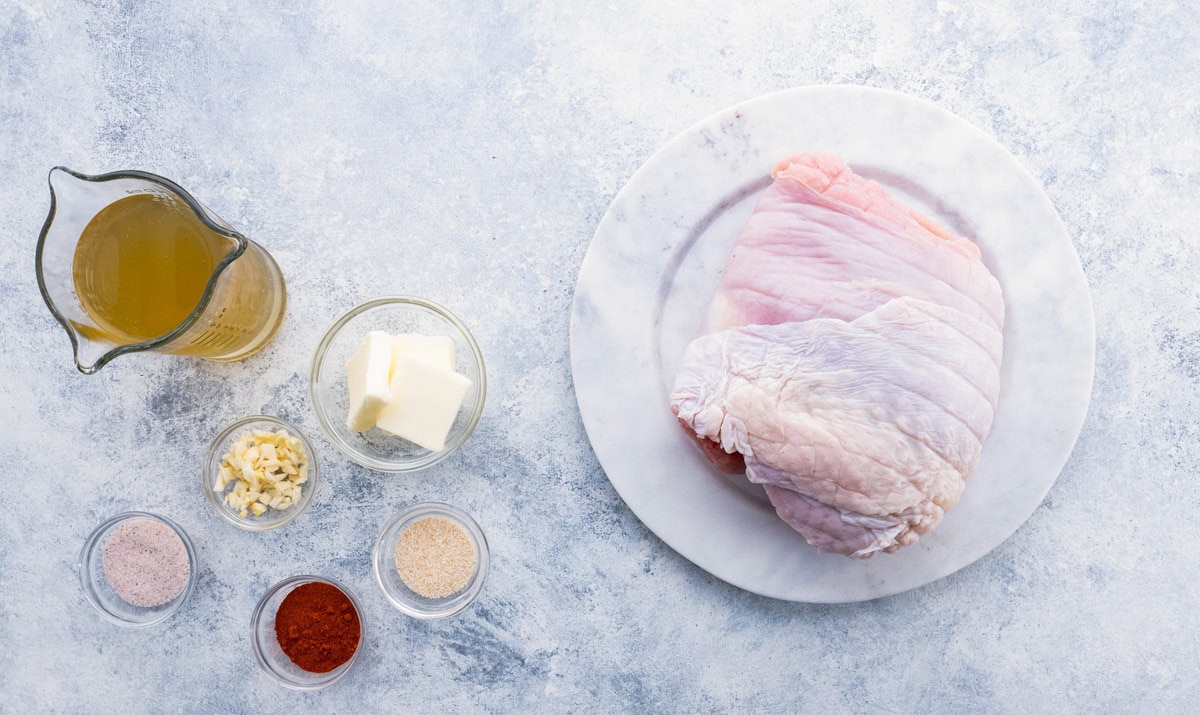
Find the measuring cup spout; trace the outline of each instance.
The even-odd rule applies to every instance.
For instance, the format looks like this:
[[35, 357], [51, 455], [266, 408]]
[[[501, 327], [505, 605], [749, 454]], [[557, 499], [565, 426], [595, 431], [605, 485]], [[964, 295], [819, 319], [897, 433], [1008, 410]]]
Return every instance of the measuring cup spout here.
[[96, 201], [96, 189], [84, 176], [62, 166], [55, 166], [49, 173], [50, 207], [39, 238], [36, 253], [36, 273], [40, 291], [52, 314], [66, 331], [71, 341], [76, 365], [79, 371], [85, 374], [94, 373], [115, 355], [109, 355], [121, 345], [88, 331], [89, 321], [75, 310], [63, 289], [70, 281], [70, 262], [76, 242], [69, 235], [73, 228], [63, 226], [77, 224], [81, 218], [79, 214]]

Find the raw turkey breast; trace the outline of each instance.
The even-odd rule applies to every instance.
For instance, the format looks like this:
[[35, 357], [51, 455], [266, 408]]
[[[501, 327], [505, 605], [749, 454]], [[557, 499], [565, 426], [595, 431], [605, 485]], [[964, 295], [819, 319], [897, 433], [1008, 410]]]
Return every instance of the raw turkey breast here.
[[687, 348], [670, 398], [673, 413], [715, 466], [725, 472], [744, 472], [750, 481], [763, 484], [777, 514], [819, 550], [863, 558], [911, 544], [934, 527], [958, 501], [992, 423], [999, 387], [1004, 309], [999, 283], [982, 263], [978, 247], [889, 196], [879, 184], [856, 176], [838, 156], [808, 153], [779, 161], [772, 173], [773, 179], [738, 238], [698, 335]]

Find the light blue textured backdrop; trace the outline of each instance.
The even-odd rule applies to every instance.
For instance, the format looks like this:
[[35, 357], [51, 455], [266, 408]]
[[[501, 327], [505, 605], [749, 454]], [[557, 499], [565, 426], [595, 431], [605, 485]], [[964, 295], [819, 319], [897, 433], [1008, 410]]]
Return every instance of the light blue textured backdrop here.
[[[394, 2], [379, 0], [71, 3], [0, 0], [0, 449], [7, 472], [0, 494], [0, 712], [265, 711], [718, 711], [1186, 711], [1200, 698], [1198, 472], [1200, 137], [1200, 11], [1188, 2], [760, 2]], [[638, 165], [673, 134], [726, 105], [775, 89], [827, 82], [865, 83], [926, 97], [972, 121], [1011, 150], [1042, 183], [1068, 226], [1092, 285], [1098, 336], [1097, 378], [1091, 413], [1073, 457], [1044, 505], [1010, 541], [982, 561], [934, 585], [890, 599], [841, 608], [773, 602], [730, 588], [681, 559], [638, 523], [609, 485], [590, 451], [574, 404], [567, 358], [567, 325], [575, 274], [600, 215]], [[245, 363], [220, 365], [154, 355], [121, 358], [92, 378], [74, 373], [65, 336], [41, 304], [33, 274], [33, 244], [49, 203], [44, 174], [55, 163], [90, 172], [136, 167], [172, 177], [278, 257], [290, 284], [290, 317], [269, 349]], [[352, 466], [321, 436], [306, 395], [308, 360], [325, 325], [356, 301], [389, 292], [419, 294], [446, 304], [473, 328], [489, 361], [490, 399], [479, 430], [457, 456], [419, 476], [383, 476]], [[387, 606], [370, 577], [368, 554], [378, 527], [405, 503], [445, 499], [473, 513], [488, 534], [495, 557], [491, 579], [476, 607], [454, 620], [419, 624]], [[123, 631], [100, 620], [82, 599], [73, 567], [82, 539], [104, 517], [133, 507], [158, 511], [182, 523], [198, 546], [201, 579], [191, 599], [173, 620], [148, 631]], [[289, 527], [266, 535], [240, 532], [217, 518], [196, 483], [204, 445], [224, 422], [260, 411], [298, 421], [319, 443], [325, 476], [310, 510]], [[364, 601], [368, 642], [361, 665], [341, 684], [317, 695], [285, 692], [256, 672], [247, 638], [250, 609], [269, 583], [303, 571], [332, 575]]]

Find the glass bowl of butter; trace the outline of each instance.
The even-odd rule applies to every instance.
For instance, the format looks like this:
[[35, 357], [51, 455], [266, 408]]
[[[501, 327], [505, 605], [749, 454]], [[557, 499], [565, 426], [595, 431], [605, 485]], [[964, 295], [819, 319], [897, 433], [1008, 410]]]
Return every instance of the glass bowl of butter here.
[[449, 311], [432, 301], [408, 296], [391, 296], [368, 300], [345, 313], [328, 328], [314, 353], [309, 382], [311, 398], [319, 422], [333, 444], [353, 462], [374, 470], [394, 473], [418, 471], [438, 463], [462, 446], [478, 424], [486, 398], [486, 372], [482, 353], [467, 327]]

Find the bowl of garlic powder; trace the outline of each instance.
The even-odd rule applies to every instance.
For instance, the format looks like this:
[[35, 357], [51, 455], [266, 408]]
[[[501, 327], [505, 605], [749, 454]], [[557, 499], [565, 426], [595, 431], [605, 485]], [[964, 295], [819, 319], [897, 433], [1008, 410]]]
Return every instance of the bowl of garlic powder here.
[[391, 519], [383, 528], [373, 549], [372, 566], [376, 581], [391, 604], [408, 615], [420, 619], [439, 619], [455, 615], [470, 606], [480, 594], [489, 571], [490, 551], [484, 533], [474, 519], [464, 511], [448, 504], [430, 502], [410, 506]]

